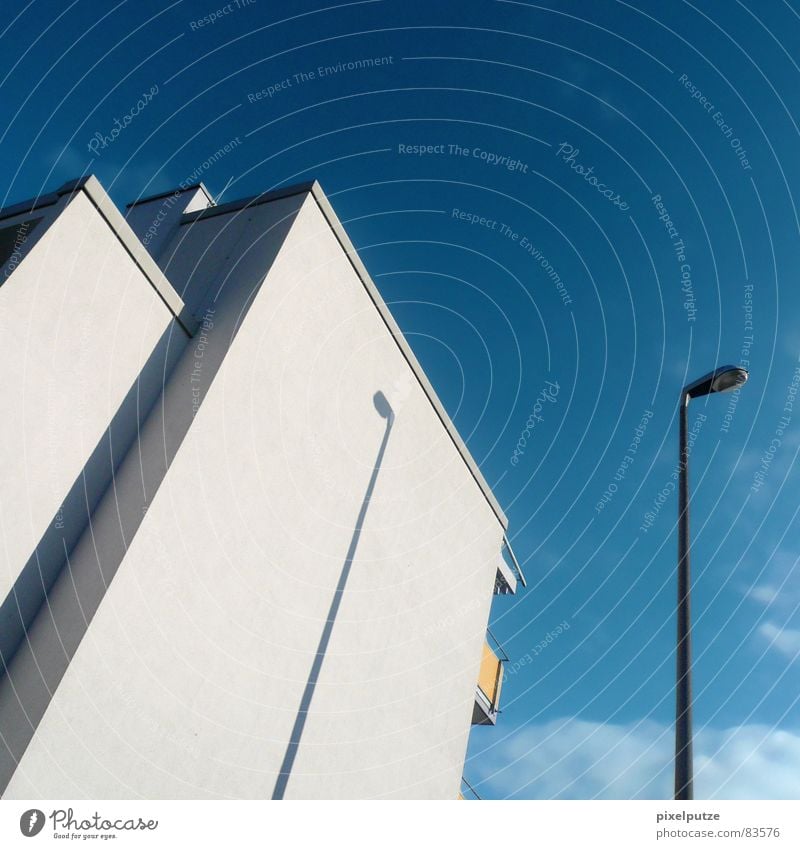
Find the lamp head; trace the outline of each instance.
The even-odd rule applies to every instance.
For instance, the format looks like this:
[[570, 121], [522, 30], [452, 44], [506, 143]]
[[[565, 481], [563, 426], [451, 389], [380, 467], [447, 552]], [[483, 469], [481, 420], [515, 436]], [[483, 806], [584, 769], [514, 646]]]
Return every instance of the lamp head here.
[[725, 392], [736, 388], [744, 384], [747, 380], [749, 376], [747, 370], [737, 367], [732, 367], [718, 372], [712, 381], [712, 391], [717, 392]]
[[684, 388], [684, 392], [689, 399], [713, 393], [717, 393], [730, 391], [744, 384], [749, 376], [747, 369], [737, 366], [727, 365], [718, 368]]

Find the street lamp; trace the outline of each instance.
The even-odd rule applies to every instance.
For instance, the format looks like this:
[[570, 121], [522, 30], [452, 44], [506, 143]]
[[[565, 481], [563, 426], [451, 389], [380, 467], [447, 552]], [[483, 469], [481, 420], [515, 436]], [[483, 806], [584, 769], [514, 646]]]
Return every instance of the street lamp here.
[[734, 366], [723, 366], [685, 387], [681, 393], [680, 414], [679, 481], [678, 585], [677, 610], [676, 715], [675, 744], [675, 776], [674, 799], [679, 800], [693, 800], [693, 774], [691, 708], [691, 673], [690, 600], [688, 459], [689, 455], [687, 437], [688, 404], [690, 399], [714, 393], [730, 391], [744, 384], [748, 378], [748, 373], [745, 369]]

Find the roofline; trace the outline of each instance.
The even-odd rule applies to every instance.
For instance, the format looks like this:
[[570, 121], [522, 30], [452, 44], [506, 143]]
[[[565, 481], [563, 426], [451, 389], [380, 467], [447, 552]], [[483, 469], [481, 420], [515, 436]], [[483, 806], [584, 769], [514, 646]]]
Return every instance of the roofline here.
[[[467, 447], [447, 413], [358, 254], [319, 182], [313, 180], [269, 191], [244, 199], [213, 206], [181, 216], [181, 225], [293, 196], [311, 194], [346, 254], [351, 264], [458, 451], [504, 530], [508, 529], [508, 519]], [[68, 182], [55, 192], [0, 209], [0, 220], [55, 204], [64, 196], [83, 191], [109, 226], [175, 318], [191, 338], [199, 325], [170, 282], [130, 227], [95, 176], [89, 175]], [[128, 207], [175, 194], [175, 189], [131, 203]], [[200, 188], [213, 200], [202, 182], [188, 186], [180, 191]]]
[[163, 302], [187, 334], [192, 338], [198, 327], [198, 323], [161, 269], [128, 224], [124, 217], [95, 176], [90, 175], [77, 181], [65, 184], [57, 193], [66, 195], [82, 189], [117, 237]]
[[470, 452], [447, 413], [422, 368], [348, 236], [341, 222], [318, 181], [315, 180], [273, 190], [246, 199], [230, 202], [183, 215], [180, 223], [185, 224], [293, 196], [304, 194], [312, 195], [328, 224], [331, 228], [385, 324], [412, 370], [448, 434], [504, 530], [508, 529], [508, 519]]
[[217, 203], [203, 182], [199, 181], [191, 184], [138, 199], [127, 204], [125, 208], [128, 209], [138, 205], [173, 196], [197, 189], [200, 189], [206, 196], [212, 206]]
[[309, 181], [275, 189], [243, 199], [228, 202], [192, 212], [186, 213], [181, 217], [181, 225], [191, 223], [199, 219], [217, 216], [293, 196], [304, 194], [313, 193], [314, 187], [320, 185], [315, 181]]
[[176, 291], [129, 225], [101, 184], [94, 175], [87, 175], [65, 183], [56, 191], [0, 210], [0, 220], [22, 214], [29, 214], [42, 208], [56, 205], [63, 199], [65, 204], [69, 203], [71, 196], [83, 191], [89, 200], [114, 234], [165, 305], [190, 338], [197, 331], [198, 323]]
[[51, 206], [57, 203], [61, 196], [60, 189], [59, 191], [37, 196], [36, 198], [20, 202], [14, 204], [0, 209], [0, 220], [16, 216], [22, 214], [30, 213], [45, 207]]

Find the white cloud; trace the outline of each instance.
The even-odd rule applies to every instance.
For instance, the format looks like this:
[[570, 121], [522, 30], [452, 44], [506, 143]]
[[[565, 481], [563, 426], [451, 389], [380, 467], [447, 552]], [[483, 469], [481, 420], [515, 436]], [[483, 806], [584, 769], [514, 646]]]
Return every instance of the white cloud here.
[[[739, 584], [739, 589], [746, 597], [759, 604], [772, 609], [772, 614], [788, 619], [796, 615], [800, 608], [800, 558], [794, 547], [780, 547], [776, 549], [773, 543], [767, 541], [756, 545], [753, 552], [753, 562], [763, 563], [759, 573], [748, 582]], [[753, 528], [748, 534], [755, 536], [757, 531]]]
[[777, 588], [768, 584], [756, 585], [746, 590], [746, 595], [756, 601], [766, 606], [772, 605], [779, 597], [779, 592]]
[[771, 646], [779, 651], [787, 657], [793, 660], [800, 654], [800, 630], [777, 626], [771, 622], [764, 622], [759, 626], [758, 631], [759, 635], [769, 642]]
[[[509, 736], [466, 766], [479, 773], [477, 791], [491, 797], [586, 799], [669, 799], [672, 794], [674, 740], [672, 727], [649, 721], [620, 725], [603, 724], [568, 718], [526, 728]], [[695, 798], [742, 799], [800, 799], [800, 733], [752, 724], [723, 730], [708, 728], [697, 729], [694, 740]]]

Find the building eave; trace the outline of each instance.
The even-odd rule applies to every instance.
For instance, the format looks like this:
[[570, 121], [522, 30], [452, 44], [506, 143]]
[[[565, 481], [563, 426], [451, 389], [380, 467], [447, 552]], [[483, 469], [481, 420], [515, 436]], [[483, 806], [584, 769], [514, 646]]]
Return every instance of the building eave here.
[[182, 224], [189, 224], [202, 219], [231, 213], [296, 195], [310, 194], [342, 247], [373, 303], [413, 372], [461, 457], [501, 525], [504, 531], [508, 529], [508, 520], [480, 469], [447, 413], [408, 343], [357, 252], [319, 182], [315, 180], [277, 189], [244, 199], [230, 202], [183, 215]]
[[70, 197], [80, 192], [84, 193], [135, 263], [182, 328], [189, 336], [193, 336], [199, 325], [172, 285], [136, 235], [100, 183], [92, 174], [67, 182], [54, 192], [0, 209], [0, 220], [23, 214], [31, 213], [44, 208], [56, 205], [61, 201], [68, 204]]

